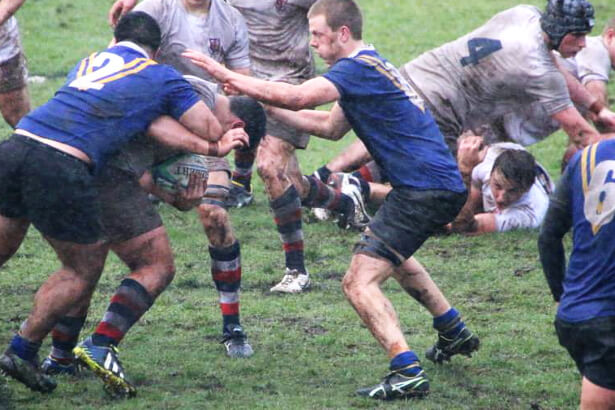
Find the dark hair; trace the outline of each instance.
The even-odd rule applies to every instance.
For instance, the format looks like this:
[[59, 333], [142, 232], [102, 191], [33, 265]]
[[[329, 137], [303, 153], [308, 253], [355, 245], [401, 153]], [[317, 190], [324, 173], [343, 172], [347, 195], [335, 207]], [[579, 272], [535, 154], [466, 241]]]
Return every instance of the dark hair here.
[[354, 0], [319, 0], [312, 5], [308, 13], [308, 18], [318, 15], [324, 15], [328, 26], [333, 30], [337, 30], [343, 26], [347, 26], [353, 39], [358, 40], [362, 40], [362, 15], [360, 9]]
[[160, 28], [156, 20], [146, 13], [141, 11], [129, 12], [120, 19], [114, 31], [114, 36], [117, 41], [130, 41], [149, 48], [154, 52], [159, 48], [161, 41], [161, 33]]
[[254, 99], [246, 96], [233, 96], [229, 97], [230, 105], [230, 111], [244, 122], [245, 126], [244, 128], [249, 137], [249, 147], [247, 147], [243, 150], [255, 150], [266, 132], [266, 125], [267, 121], [263, 107]]
[[529, 190], [535, 181], [536, 175], [536, 163], [534, 157], [528, 152], [524, 150], [509, 149], [502, 152], [495, 160], [491, 173], [498, 170], [502, 176], [516, 185], [521, 189], [525, 191]]
[[568, 33], [590, 33], [595, 23], [594, 16], [594, 10], [591, 4], [585, 0], [548, 0], [546, 8], [541, 17], [541, 28], [549, 37], [551, 45], [554, 49], [558, 49], [562, 39]]

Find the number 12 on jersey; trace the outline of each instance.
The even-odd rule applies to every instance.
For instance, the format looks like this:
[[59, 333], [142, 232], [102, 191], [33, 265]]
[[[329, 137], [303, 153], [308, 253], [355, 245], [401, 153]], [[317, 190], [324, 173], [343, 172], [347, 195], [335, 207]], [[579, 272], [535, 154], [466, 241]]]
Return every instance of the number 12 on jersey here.
[[467, 42], [469, 53], [469, 55], [460, 59], [461, 66], [474, 65], [478, 64], [480, 60], [501, 49], [502, 49], [502, 45], [501, 40], [485, 38], [472, 38]]

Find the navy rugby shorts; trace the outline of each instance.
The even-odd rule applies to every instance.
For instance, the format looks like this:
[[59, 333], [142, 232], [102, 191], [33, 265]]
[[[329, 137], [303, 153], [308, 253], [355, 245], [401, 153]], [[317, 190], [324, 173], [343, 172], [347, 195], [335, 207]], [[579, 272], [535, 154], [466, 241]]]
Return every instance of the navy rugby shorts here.
[[[465, 203], [467, 196], [467, 192], [459, 193], [443, 190], [429, 190], [421, 191], [406, 187], [400, 187], [392, 190], [387, 196], [384, 202], [368, 226], [376, 239], [363, 237], [355, 248], [355, 253], [373, 254], [391, 261], [397, 267], [414, 254], [427, 239], [455, 218]], [[390, 252], [391, 248], [395, 252]]]
[[607, 389], [615, 390], [615, 316], [607, 316], [574, 323], [564, 321], [556, 317], [555, 326], [560, 344], [565, 347], [574, 361], [580, 373], [594, 384]]
[[0, 214], [9, 218], [26, 218], [44, 235], [57, 240], [83, 244], [92, 244], [101, 239], [100, 211], [98, 207], [97, 192], [93, 182], [94, 178], [88, 164], [74, 157], [36, 140], [21, 135], [13, 134], [12, 138], [0, 143]]

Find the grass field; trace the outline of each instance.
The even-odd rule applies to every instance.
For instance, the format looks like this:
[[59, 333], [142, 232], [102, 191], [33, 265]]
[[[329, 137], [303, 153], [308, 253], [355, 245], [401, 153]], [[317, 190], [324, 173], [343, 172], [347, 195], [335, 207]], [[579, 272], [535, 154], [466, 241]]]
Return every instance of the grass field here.
[[[452, 303], [463, 312], [465, 321], [481, 338], [481, 349], [471, 360], [461, 356], [440, 367], [423, 361], [433, 387], [428, 399], [413, 402], [379, 403], [353, 396], [355, 388], [376, 382], [387, 372], [388, 359], [341, 294], [340, 281], [350, 260], [356, 233], [342, 232], [330, 224], [304, 224], [307, 266], [313, 277], [312, 291], [296, 296], [280, 296], [267, 290], [283, 276], [283, 253], [259, 180], [255, 181], [256, 205], [232, 212], [232, 220], [242, 247], [243, 274], [242, 321], [257, 354], [247, 360], [228, 360], [219, 341], [221, 328], [216, 292], [210, 277], [206, 239], [194, 213], [181, 213], [163, 205], [160, 210], [170, 234], [176, 258], [177, 278], [121, 344], [122, 362], [139, 389], [138, 397], [129, 401], [111, 401], [105, 394], [98, 379], [58, 378], [60, 385], [49, 397], [33, 393], [11, 380], [0, 394], [10, 394], [10, 401], [1, 404], [19, 409], [100, 408], [126, 409], [259, 408], [300, 409], [392, 408], [453, 409], [572, 409], [578, 405], [580, 378], [566, 352], [558, 345], [552, 325], [554, 306], [537, 259], [536, 232], [528, 231], [471, 238], [456, 236], [431, 238], [417, 254]], [[29, 85], [34, 107], [46, 101], [61, 84], [67, 71], [82, 57], [106, 46], [111, 36], [105, 17], [111, 1], [61, 0], [28, 0], [18, 14], [31, 76], [45, 77], [47, 81]], [[466, 33], [499, 11], [518, 3], [509, 0], [441, 1], [413, 0], [359, 0], [365, 15], [365, 38], [398, 65], [435, 46]], [[0, 343], [6, 343], [30, 310], [33, 294], [49, 273], [57, 268], [57, 261], [38, 233], [31, 229], [19, 252], [0, 271]], [[429, 314], [403, 292], [393, 280], [383, 286], [396, 307], [409, 342], [421, 357], [436, 339]], [[90, 312], [85, 331], [90, 332], [102, 315], [109, 297], [127, 270], [113, 255], [108, 261]], [[355, 138], [351, 135], [336, 143], [313, 139], [308, 149], [298, 154], [303, 170], [309, 174]], [[566, 139], [560, 132], [530, 149], [555, 177]], [[605, 0], [593, 1], [597, 14], [597, 30], [615, 13], [615, 3]], [[0, 136], [9, 136], [10, 128], [1, 123]], [[48, 352], [48, 340], [41, 351]], [[543, 6], [542, 0], [530, 3]]]

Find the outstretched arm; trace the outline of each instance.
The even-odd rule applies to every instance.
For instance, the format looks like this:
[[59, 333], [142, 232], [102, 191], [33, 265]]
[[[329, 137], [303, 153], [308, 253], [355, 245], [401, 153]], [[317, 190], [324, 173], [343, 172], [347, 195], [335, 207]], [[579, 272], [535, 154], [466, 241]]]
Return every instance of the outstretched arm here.
[[225, 89], [230, 91], [234, 90], [268, 104], [293, 110], [299, 110], [317, 106], [337, 100], [340, 96], [336, 87], [329, 81], [322, 77], [318, 77], [307, 81], [298, 86], [279, 82], [266, 81], [234, 72], [228, 69], [213, 59], [197, 51], [188, 50], [181, 54], [190, 60], [196, 65], [202, 68], [224, 85]]
[[350, 124], [348, 123], [340, 106], [336, 103], [330, 111], [307, 110], [295, 111], [269, 106], [266, 109], [269, 114], [275, 118], [291, 126], [302, 130], [311, 134], [325, 139], [334, 140], [338, 140], [344, 136], [351, 128]]

